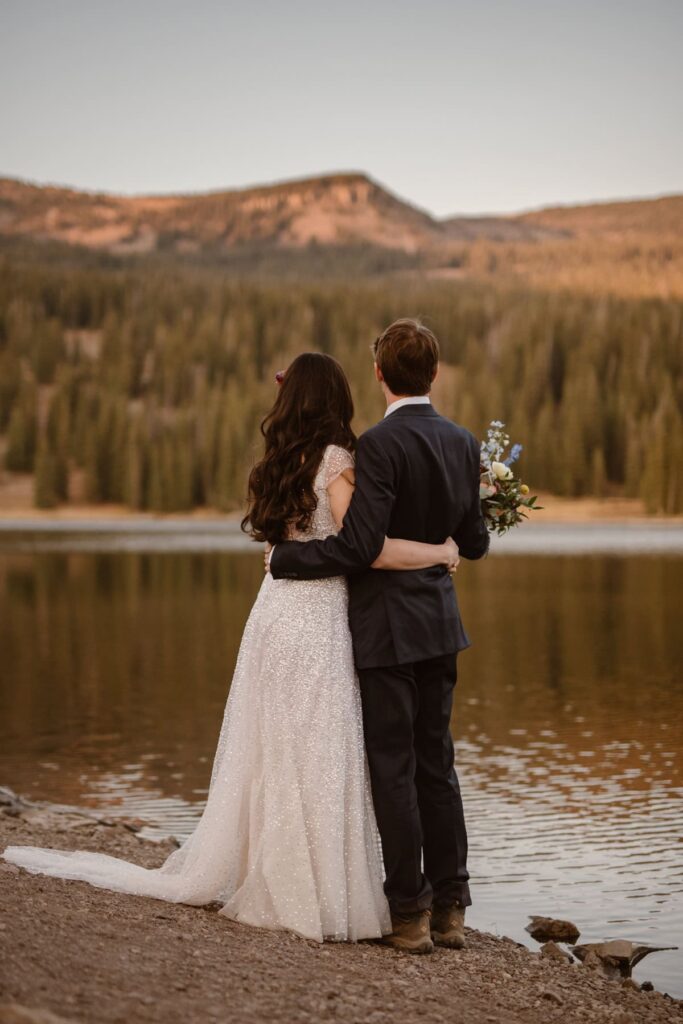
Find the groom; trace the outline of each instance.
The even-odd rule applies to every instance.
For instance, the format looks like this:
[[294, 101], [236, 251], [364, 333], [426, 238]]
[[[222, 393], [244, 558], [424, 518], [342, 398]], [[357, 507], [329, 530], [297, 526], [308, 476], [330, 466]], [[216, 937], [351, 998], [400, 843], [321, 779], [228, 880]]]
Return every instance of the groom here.
[[487, 552], [489, 540], [479, 501], [480, 448], [472, 433], [438, 414], [428, 397], [438, 370], [439, 348], [435, 335], [418, 321], [403, 318], [391, 324], [374, 343], [375, 373], [388, 403], [384, 419], [360, 437], [357, 451], [355, 491], [340, 533], [324, 540], [279, 543], [272, 552], [269, 568], [274, 578], [311, 579], [347, 574], [349, 581], [349, 618], [361, 693], [365, 737], [373, 798], [381, 838], [393, 932], [384, 940], [396, 948], [418, 953], [432, 952], [434, 942], [455, 948], [464, 946], [464, 908], [471, 904], [467, 865], [467, 836], [449, 726], [458, 652], [470, 645], [460, 618], [453, 582], [445, 566], [409, 571], [371, 570], [387, 535], [437, 544], [452, 536], [464, 557], [477, 560]]

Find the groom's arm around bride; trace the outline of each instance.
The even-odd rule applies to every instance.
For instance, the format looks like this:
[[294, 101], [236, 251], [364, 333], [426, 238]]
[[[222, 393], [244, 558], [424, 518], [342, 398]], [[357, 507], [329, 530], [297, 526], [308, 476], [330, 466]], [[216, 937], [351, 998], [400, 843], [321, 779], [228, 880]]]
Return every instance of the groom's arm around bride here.
[[[386, 536], [399, 536], [428, 543], [442, 543], [448, 535], [454, 538], [462, 556], [469, 559], [478, 559], [488, 551], [489, 536], [482, 516], [479, 495], [479, 445], [472, 435], [436, 414], [431, 406], [429, 411], [415, 407], [410, 410], [410, 416], [435, 416], [452, 429], [453, 452], [448, 453], [441, 468], [444, 472], [431, 481], [419, 459], [410, 466], [401, 464], [412, 454], [396, 447], [401, 438], [391, 434], [399, 408], [392, 415], [392, 422], [385, 427], [384, 420], [359, 437], [356, 455], [354, 494], [340, 533], [319, 541], [289, 541], [278, 545], [270, 561], [270, 568], [274, 578], [313, 579], [337, 575], [350, 575], [368, 570], [380, 554]], [[417, 504], [432, 503], [445, 506], [440, 510], [433, 508], [433, 527], [411, 507], [414, 496]], [[413, 532], [401, 533], [392, 521], [395, 512], [404, 521], [410, 517]], [[410, 492], [412, 481], [426, 489], [418, 496]], [[439, 540], [435, 540], [437, 524], [447, 531]], [[403, 489], [402, 502], [407, 506], [396, 510], [397, 500]], [[456, 500], [447, 492], [454, 488], [461, 492]], [[449, 507], [453, 508], [455, 521], [448, 522]], [[448, 472], [455, 473], [451, 481], [445, 480]]]

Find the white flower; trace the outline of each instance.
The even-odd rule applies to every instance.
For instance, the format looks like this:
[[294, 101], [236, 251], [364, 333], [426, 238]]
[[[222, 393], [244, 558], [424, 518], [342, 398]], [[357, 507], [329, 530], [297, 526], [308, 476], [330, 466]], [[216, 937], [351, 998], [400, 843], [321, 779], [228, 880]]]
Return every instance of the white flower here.
[[491, 462], [491, 469], [495, 475], [500, 480], [510, 479], [513, 477], [513, 473], [511, 469], [503, 463], [495, 461]]

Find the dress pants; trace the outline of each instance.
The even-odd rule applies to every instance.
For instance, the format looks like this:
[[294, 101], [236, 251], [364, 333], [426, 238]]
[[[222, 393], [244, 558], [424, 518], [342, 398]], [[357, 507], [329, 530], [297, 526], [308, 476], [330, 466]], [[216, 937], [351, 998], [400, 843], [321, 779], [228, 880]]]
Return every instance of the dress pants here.
[[454, 750], [450, 729], [453, 692], [457, 677], [457, 654], [453, 653], [410, 664], [359, 670], [365, 739], [374, 805], [381, 839], [386, 876], [385, 891], [392, 913], [411, 914], [435, 905], [446, 906], [457, 902], [464, 907], [471, 904], [467, 866], [467, 836], [460, 790], [454, 763]]

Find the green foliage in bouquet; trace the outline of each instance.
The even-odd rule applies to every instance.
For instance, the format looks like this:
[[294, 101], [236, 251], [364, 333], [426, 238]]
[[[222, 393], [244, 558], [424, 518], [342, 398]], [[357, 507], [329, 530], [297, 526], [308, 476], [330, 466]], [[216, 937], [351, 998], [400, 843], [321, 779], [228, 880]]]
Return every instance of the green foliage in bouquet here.
[[536, 504], [537, 496], [529, 496], [529, 488], [519, 477], [515, 476], [512, 466], [517, 460], [522, 450], [522, 444], [513, 444], [508, 455], [504, 455], [510, 444], [510, 437], [504, 432], [505, 424], [498, 420], [490, 422], [486, 439], [481, 446], [480, 495], [484, 517], [489, 531], [502, 535], [528, 517], [528, 510], [539, 510], [544, 508]]

